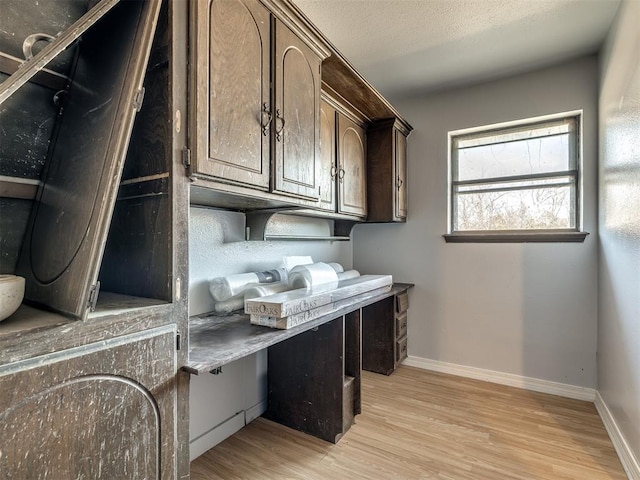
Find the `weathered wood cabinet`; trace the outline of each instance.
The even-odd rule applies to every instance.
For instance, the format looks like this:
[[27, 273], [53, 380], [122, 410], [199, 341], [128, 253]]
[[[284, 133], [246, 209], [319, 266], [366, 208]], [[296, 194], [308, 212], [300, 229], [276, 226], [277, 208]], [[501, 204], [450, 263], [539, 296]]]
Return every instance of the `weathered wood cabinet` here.
[[321, 122], [321, 199], [322, 208], [330, 211], [362, 218], [367, 216], [367, 192], [366, 188], [367, 174], [367, 153], [366, 120], [328, 94], [323, 93], [320, 122]]
[[223, 182], [238, 183], [265, 190], [270, 188], [270, 148], [272, 111], [270, 81], [271, 69], [271, 17], [269, 11], [256, 0], [235, 1], [198, 1], [193, 4], [196, 26], [195, 30], [197, 51], [193, 52], [195, 111], [195, 134], [193, 140], [193, 173], [207, 175]]
[[360, 350], [360, 309], [270, 347], [268, 351], [268, 407], [265, 417], [331, 442], [336, 443], [352, 425], [356, 414], [361, 413], [360, 383], [361, 379]]
[[405, 222], [407, 215], [407, 138], [409, 131], [404, 123], [395, 118], [375, 122], [369, 129], [367, 134], [369, 158], [367, 182], [369, 209], [367, 220], [371, 222]]
[[25, 301], [15, 314], [0, 323], [0, 380], [3, 392], [0, 408], [0, 470], [12, 478], [172, 478], [188, 476], [188, 453], [179, 438], [189, 435], [183, 421], [189, 377], [178, 372], [187, 359], [179, 336], [187, 330], [186, 250], [176, 247], [186, 243], [185, 225], [188, 183], [180, 159], [180, 150], [186, 143], [186, 130], [179, 120], [186, 110], [186, 3], [157, 0], [44, 1], [34, 2], [3, 1], [0, 23], [0, 123], [3, 131], [0, 188], [0, 272], [21, 274], [28, 280]]
[[275, 88], [275, 114], [272, 122], [275, 139], [274, 180], [274, 191], [281, 193], [310, 198], [316, 200], [319, 196], [318, 188], [320, 155], [319, 128], [320, 91], [321, 83], [321, 57], [314, 53], [305, 43], [280, 21], [275, 20], [275, 73], [273, 81]]
[[[324, 50], [314, 49], [258, 0], [230, 0], [222, 2], [202, 0], [195, 3], [193, 10], [194, 46], [192, 52], [194, 101], [195, 107], [192, 165], [193, 177], [214, 180], [222, 184], [240, 185], [281, 195], [298, 197], [315, 201], [319, 196], [319, 124], [321, 65]], [[225, 190], [224, 185], [212, 184], [213, 188]]]
[[407, 356], [407, 311], [409, 307], [408, 284], [396, 284], [394, 287], [395, 295], [368, 306], [362, 308], [362, 369], [387, 375], [391, 374]]
[[175, 379], [177, 364], [175, 345], [176, 326], [166, 326], [135, 334], [86, 345], [0, 367], [0, 470], [5, 478], [45, 479], [80, 478], [125, 478], [174, 479], [176, 470], [176, 415], [177, 401]]
[[[357, 85], [358, 109], [363, 109], [361, 87], [370, 88], [288, 0], [227, 0], [223, 1], [115, 0], [0, 0], [0, 125], [0, 273], [19, 273], [27, 277], [27, 302], [0, 326], [0, 471], [10, 477], [49, 478], [187, 478], [189, 469], [188, 434], [188, 375], [181, 370], [188, 362], [188, 222], [190, 201], [243, 211], [268, 207], [304, 206], [327, 217], [318, 199], [324, 192], [319, 182], [320, 86], [326, 75], [330, 85], [343, 84], [340, 94], [348, 100], [352, 85]], [[333, 440], [346, 430], [359, 410], [359, 338], [349, 333], [361, 317], [349, 315], [343, 320], [339, 382]], [[334, 165], [342, 161], [346, 191], [332, 196], [347, 200], [330, 211], [339, 214], [361, 201], [362, 185], [349, 186], [349, 171], [364, 170], [364, 132], [335, 116], [331, 137], [356, 161], [334, 158]], [[382, 118], [396, 114], [383, 98], [368, 96], [366, 118]], [[200, 185], [223, 196], [202, 196]], [[359, 209], [348, 213], [360, 220], [365, 214]], [[347, 83], [335, 75], [348, 70]], [[23, 44], [32, 52], [24, 59]]]

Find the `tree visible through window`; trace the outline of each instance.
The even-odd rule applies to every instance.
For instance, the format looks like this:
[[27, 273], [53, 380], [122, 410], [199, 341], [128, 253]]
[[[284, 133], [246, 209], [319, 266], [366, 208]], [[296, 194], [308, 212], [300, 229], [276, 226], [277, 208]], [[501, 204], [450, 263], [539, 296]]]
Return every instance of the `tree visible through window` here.
[[483, 233], [522, 232], [579, 232], [579, 202], [580, 196], [579, 165], [580, 114], [566, 116], [518, 123], [518, 125], [498, 128], [492, 127], [471, 132], [454, 132], [450, 134], [451, 157], [450, 210], [450, 233], [478, 232]]

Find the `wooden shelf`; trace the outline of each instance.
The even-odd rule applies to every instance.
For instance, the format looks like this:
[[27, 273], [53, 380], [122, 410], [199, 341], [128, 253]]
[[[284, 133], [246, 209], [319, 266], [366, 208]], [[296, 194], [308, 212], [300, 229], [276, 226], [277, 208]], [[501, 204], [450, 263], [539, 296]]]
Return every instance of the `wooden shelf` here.
[[[79, 321], [70, 317], [23, 303], [12, 315], [0, 323], [0, 339], [21, 335], [73, 323]], [[100, 292], [95, 311], [88, 315], [88, 321], [112, 315], [139, 314], [145, 314], [144, 310], [170, 304], [164, 301], [106, 292]]]
[[[45, 87], [55, 91], [63, 90], [69, 80], [67, 76], [49, 69], [43, 68], [36, 72], [29, 81]], [[0, 73], [2, 73], [10, 76], [16, 73], [25, 61], [21, 59], [0, 51]]]

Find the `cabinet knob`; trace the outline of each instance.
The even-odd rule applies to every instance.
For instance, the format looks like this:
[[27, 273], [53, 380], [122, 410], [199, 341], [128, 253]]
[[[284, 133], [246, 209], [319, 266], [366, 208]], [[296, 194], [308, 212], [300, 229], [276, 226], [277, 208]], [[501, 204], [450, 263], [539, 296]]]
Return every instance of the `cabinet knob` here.
[[399, 191], [402, 186], [403, 186], [404, 182], [399, 176], [397, 179], [397, 188]]
[[335, 166], [332, 166], [330, 171], [330, 175], [332, 180], [335, 179], [335, 178], [337, 174], [337, 170]]
[[[266, 102], [263, 104], [262, 115], [262, 131], [264, 136], [268, 136], [269, 127], [271, 123], [272, 119], [272, 113], [270, 109], [268, 104]], [[265, 122], [265, 118], [266, 116], [266, 120]]]
[[340, 168], [339, 172], [338, 177], [341, 183], [343, 182], [343, 179], [345, 175], [345, 170], [342, 168]]
[[[283, 117], [280, 109], [276, 109], [276, 138], [277, 142], [282, 140], [282, 135], [285, 125], [285, 120]], [[278, 127], [278, 121], [280, 121], [280, 127]]]

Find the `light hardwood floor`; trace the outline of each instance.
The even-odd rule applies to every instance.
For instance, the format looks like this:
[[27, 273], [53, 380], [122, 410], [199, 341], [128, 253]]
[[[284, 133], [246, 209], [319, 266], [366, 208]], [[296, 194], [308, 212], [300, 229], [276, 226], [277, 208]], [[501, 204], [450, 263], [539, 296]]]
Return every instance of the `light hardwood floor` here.
[[191, 463], [191, 480], [238, 479], [299, 479], [312, 480], [346, 479], [426, 479], [469, 480], [536, 479], [563, 480], [626, 479], [623, 469], [593, 404], [489, 383], [402, 366], [389, 377], [363, 371], [362, 414], [356, 417], [356, 422], [336, 446], [261, 418], [260, 418]]

